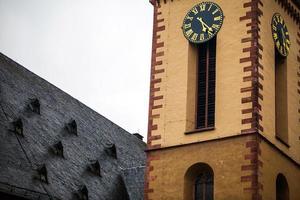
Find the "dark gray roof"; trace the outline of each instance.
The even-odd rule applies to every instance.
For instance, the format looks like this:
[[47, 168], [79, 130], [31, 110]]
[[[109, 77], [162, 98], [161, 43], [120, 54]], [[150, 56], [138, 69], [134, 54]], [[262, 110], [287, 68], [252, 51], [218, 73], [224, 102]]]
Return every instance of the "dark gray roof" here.
[[143, 200], [143, 193], [142, 193], [138, 191], [142, 191], [144, 188], [144, 179], [139, 178], [143, 176], [144, 176], [145, 171], [145, 167], [135, 167], [131, 168], [122, 170], [122, 177], [124, 181], [128, 195], [130, 199], [139, 200]]
[[[128, 199], [128, 195], [132, 196], [126, 189], [134, 190], [135, 196], [143, 197], [143, 170], [136, 173], [133, 181], [128, 181], [127, 176], [124, 176], [124, 170], [138, 168], [142, 169], [145, 164], [145, 143], [115, 124], [56, 87], [39, 77], [0, 53], [0, 192], [10, 192], [24, 196], [25, 192], [31, 200], [39, 197], [43, 199], [58, 199], [67, 200], [76, 198], [76, 192], [85, 184], [90, 200]], [[89, 164], [93, 162], [98, 159], [101, 169], [101, 178], [87, 170]], [[49, 184], [43, 183], [39, 180], [37, 169], [45, 163]], [[39, 100], [40, 106], [40, 114], [35, 113], [30, 110], [28, 105], [35, 98]], [[13, 132], [14, 127], [12, 122], [21, 119], [23, 126], [23, 136]], [[53, 145], [60, 141], [63, 145], [63, 157], [53, 154]], [[78, 135], [69, 132], [66, 126], [73, 118], [76, 122]], [[107, 149], [115, 143], [117, 158]], [[123, 185], [127, 183], [131, 185]]]

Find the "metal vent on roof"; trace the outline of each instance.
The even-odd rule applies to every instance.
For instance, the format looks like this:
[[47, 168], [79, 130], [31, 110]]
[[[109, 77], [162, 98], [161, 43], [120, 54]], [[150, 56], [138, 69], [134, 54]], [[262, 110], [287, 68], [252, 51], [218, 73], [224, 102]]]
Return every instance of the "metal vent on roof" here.
[[144, 137], [138, 133], [133, 133], [134, 136], [141, 140], [143, 140]]
[[45, 164], [41, 165], [37, 170], [38, 174], [38, 178], [40, 181], [48, 184], [48, 182], [47, 169]]
[[24, 136], [23, 133], [23, 124], [22, 119], [18, 118], [18, 119], [12, 122], [13, 128], [13, 132], [22, 136]]
[[76, 195], [78, 200], [88, 200], [88, 190], [86, 186], [84, 184], [83, 187], [82, 185], [78, 191], [77, 191]]
[[106, 149], [105, 148], [106, 153], [112, 157], [117, 158], [117, 153], [116, 146], [117, 145], [111, 143], [107, 144]]
[[59, 143], [54, 144], [51, 148], [52, 153], [53, 153], [58, 156], [64, 157], [64, 149], [63, 145], [61, 141], [57, 142]]
[[30, 99], [30, 102], [28, 106], [31, 111], [35, 113], [40, 114], [40, 103], [38, 99], [36, 98], [34, 99]]
[[89, 171], [94, 174], [101, 177], [101, 168], [98, 160], [94, 160], [96, 161], [92, 161], [89, 165], [88, 168], [88, 172]]
[[77, 135], [77, 124], [75, 120], [73, 119], [68, 123], [66, 124], [66, 128], [69, 133]]

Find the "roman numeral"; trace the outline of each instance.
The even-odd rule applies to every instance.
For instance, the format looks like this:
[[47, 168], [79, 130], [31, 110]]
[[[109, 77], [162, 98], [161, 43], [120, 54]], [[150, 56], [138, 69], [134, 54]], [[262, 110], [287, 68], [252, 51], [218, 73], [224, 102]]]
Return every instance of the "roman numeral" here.
[[188, 16], [185, 18], [191, 21], [193, 20], [193, 17], [189, 16]]
[[213, 10], [213, 14], [212, 12], [213, 15], [217, 13], [219, 10], [217, 8], [214, 12]]
[[279, 50], [280, 46], [280, 43], [278, 39], [276, 42], [277, 49], [278, 48]]
[[212, 28], [213, 28], [217, 30], [220, 28], [220, 25], [214, 24], [213, 23]]
[[210, 10], [211, 9], [213, 4], [210, 4], [209, 8], [208, 9], [209, 12]]
[[192, 29], [189, 29], [189, 30], [184, 33], [189, 37], [194, 33]]
[[289, 49], [289, 46], [287, 44], [286, 46], [286, 50], [288, 53]]
[[195, 32], [191, 38], [192, 40], [196, 41], [198, 36], [197, 32], [196, 34]]
[[200, 11], [205, 11], [206, 5], [207, 4], [200, 4], [199, 7], [200, 7]]
[[184, 29], [188, 29], [191, 28], [191, 23], [189, 24], [184, 24]]
[[216, 16], [218, 17], [214, 17], [214, 21], [218, 21], [221, 20], [221, 16]]
[[197, 6], [196, 8], [195, 6], [192, 10], [192, 11], [195, 15], [198, 14]]
[[209, 37], [212, 37], [213, 35], [213, 33], [209, 31], [208, 32]]
[[273, 33], [273, 37], [276, 41], [278, 38], [278, 37], [277, 33]]
[[204, 40], [204, 34], [202, 34], [204, 33], [200, 34], [200, 41]]
[[280, 23], [283, 24], [283, 19], [280, 15]]
[[280, 18], [277, 14], [276, 16], [276, 19], [278, 23], [280, 22]]

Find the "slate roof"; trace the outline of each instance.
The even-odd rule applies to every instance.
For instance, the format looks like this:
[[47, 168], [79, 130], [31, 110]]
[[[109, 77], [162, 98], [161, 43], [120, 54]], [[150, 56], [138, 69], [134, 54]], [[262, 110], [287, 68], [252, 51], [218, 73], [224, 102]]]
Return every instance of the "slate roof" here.
[[[121, 200], [132, 199], [137, 200], [142, 199], [143, 195], [145, 155], [145, 143], [136, 137], [51, 84], [29, 71], [12, 60], [0, 53], [0, 192], [11, 193], [31, 199], [59, 199], [63, 200], [74, 199], [79, 199], [84, 192], [86, 187], [88, 194], [89, 200]], [[36, 98], [40, 105], [40, 114], [33, 112], [29, 105]], [[91, 164], [99, 161], [101, 177], [91, 171]], [[38, 170], [45, 165], [48, 180], [48, 184], [43, 181], [44, 171], [39, 174]], [[15, 129], [18, 125], [11, 123], [16, 121], [21, 120], [23, 127], [23, 137], [19, 129]], [[77, 135], [71, 131], [69, 124], [74, 119], [76, 124]], [[113, 143], [116, 148], [116, 159], [113, 148]], [[54, 145], [61, 141], [60, 148]], [[62, 147], [62, 155], [58, 153]]]
[[132, 167], [134, 168], [130, 168], [122, 170], [122, 178], [124, 181], [126, 189], [128, 192], [129, 199], [142, 200], [143, 198], [143, 193], [138, 191], [143, 191], [144, 187], [144, 179], [140, 179], [140, 177], [144, 176], [145, 170], [145, 168], [143, 167]]

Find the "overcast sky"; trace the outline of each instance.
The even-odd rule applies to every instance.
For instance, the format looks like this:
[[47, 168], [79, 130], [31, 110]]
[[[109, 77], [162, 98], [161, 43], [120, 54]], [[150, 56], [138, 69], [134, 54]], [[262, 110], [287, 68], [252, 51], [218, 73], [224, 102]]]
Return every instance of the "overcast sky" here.
[[148, 0], [63, 0], [0, 0], [0, 52], [1, 52], [82, 102], [130, 132], [138, 132], [146, 137], [151, 53], [152, 23], [152, 7]]

